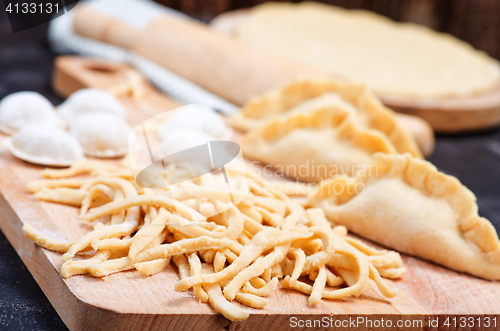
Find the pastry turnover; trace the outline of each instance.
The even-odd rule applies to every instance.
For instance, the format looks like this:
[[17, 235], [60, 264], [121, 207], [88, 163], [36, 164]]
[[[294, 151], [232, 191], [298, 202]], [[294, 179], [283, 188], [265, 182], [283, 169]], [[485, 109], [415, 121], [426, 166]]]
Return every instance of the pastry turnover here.
[[293, 177], [308, 182], [318, 182], [323, 179], [341, 174], [354, 175], [358, 171], [372, 163], [371, 155], [376, 152], [396, 153], [396, 149], [385, 135], [379, 131], [365, 128], [355, 123], [350, 112], [338, 107], [324, 107], [313, 112], [293, 114], [285, 118], [278, 118], [271, 120], [264, 126], [248, 132], [243, 138], [241, 145], [244, 156], [273, 166], [280, 172], [289, 177]]
[[294, 81], [279, 88], [268, 92], [263, 95], [252, 100], [230, 119], [230, 124], [236, 128], [245, 131], [262, 126], [268, 119], [286, 116], [295, 113], [310, 112], [322, 107], [334, 107], [351, 113], [355, 123], [366, 128], [378, 130], [386, 135], [399, 153], [407, 152], [416, 157], [423, 158], [421, 153], [415, 141], [409, 132], [397, 122], [393, 112], [382, 104], [377, 97], [362, 84], [346, 84], [328, 80], [300, 80]]
[[500, 280], [500, 248], [498, 236], [492, 224], [486, 219], [478, 216], [478, 209], [475, 195], [456, 178], [439, 172], [433, 165], [428, 162], [414, 158], [407, 154], [401, 155], [392, 155], [377, 153], [373, 164], [357, 177], [340, 176], [324, 181], [320, 186], [318, 191], [311, 199], [311, 205], [323, 208], [328, 218], [335, 223], [345, 225], [348, 229], [383, 245], [438, 263], [455, 270], [492, 280]]

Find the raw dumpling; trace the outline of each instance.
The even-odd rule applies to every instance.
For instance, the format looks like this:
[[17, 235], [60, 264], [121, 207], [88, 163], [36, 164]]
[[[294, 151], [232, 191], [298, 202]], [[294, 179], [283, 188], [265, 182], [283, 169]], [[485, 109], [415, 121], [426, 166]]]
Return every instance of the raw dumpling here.
[[376, 130], [363, 128], [354, 122], [350, 113], [341, 108], [321, 108], [313, 112], [293, 114], [288, 117], [271, 120], [261, 128], [255, 129], [247, 133], [242, 140], [241, 145], [244, 156], [273, 166], [288, 177], [293, 177], [308, 182], [318, 182], [324, 179], [340, 174], [354, 175], [358, 171], [372, 163], [371, 155], [376, 152], [396, 153], [396, 149], [384, 134]]
[[161, 147], [162, 151], [165, 156], [174, 154], [187, 149], [201, 145], [205, 144], [209, 141], [218, 140], [214, 137], [201, 131], [189, 127], [185, 127], [166, 133], [161, 140]]
[[75, 136], [82, 146], [85, 154], [89, 156], [100, 157], [116, 157], [125, 155], [128, 151], [129, 134], [132, 130], [129, 124], [121, 117], [107, 113], [90, 113], [78, 117], [75, 122], [70, 125], [70, 133]]
[[76, 139], [65, 131], [57, 128], [31, 125], [25, 127], [18, 132], [6, 141], [7, 146], [13, 155], [23, 160], [31, 163], [49, 166], [58, 166], [63, 167], [72, 165], [76, 161], [83, 158], [83, 153], [82, 148]]
[[51, 102], [37, 92], [18, 92], [9, 95], [0, 101], [0, 131], [6, 134], [14, 134], [25, 126], [32, 124], [35, 124], [45, 126], [56, 127], [59, 125], [60, 121]]
[[82, 89], [74, 93], [64, 102], [57, 108], [60, 114], [66, 121], [68, 125], [71, 125], [79, 116], [90, 113], [109, 113], [123, 117], [125, 116], [125, 109], [115, 97], [106, 91], [100, 89], [90, 88]]
[[[216, 138], [199, 130], [187, 127], [183, 127], [167, 133], [160, 142], [159, 150], [156, 154], [156, 159], [162, 158], [167, 164], [170, 170], [177, 169], [176, 180], [169, 180], [170, 183], [179, 182], [184, 177], [194, 178], [203, 175], [212, 170], [212, 166], [206, 163], [203, 152], [196, 150], [192, 150], [184, 153], [176, 154], [177, 153], [188, 150], [195, 147], [207, 144], [210, 141], [216, 141]], [[185, 174], [182, 176], [178, 174], [183, 173]]]
[[357, 177], [341, 176], [324, 181], [310, 202], [313, 206], [323, 208], [327, 216], [332, 222], [346, 226], [349, 230], [385, 246], [435, 262], [455, 270], [492, 280], [500, 280], [500, 243], [495, 229], [487, 219], [478, 216], [478, 209], [475, 195], [459, 182], [457, 178], [441, 173], [431, 163], [411, 157], [409, 154], [393, 155], [377, 153], [373, 164]]
[[302, 112], [307, 113], [322, 107], [335, 107], [353, 113], [353, 119], [357, 124], [366, 128], [378, 130], [386, 135], [399, 153], [409, 152], [416, 157], [423, 158], [421, 153], [413, 137], [407, 129], [397, 122], [394, 112], [382, 104], [378, 98], [363, 85], [357, 84], [346, 84], [333, 81], [312, 80], [302, 80], [292, 82], [252, 100], [230, 119], [230, 124], [236, 128], [245, 131], [261, 126], [270, 119]]
[[207, 107], [197, 106], [197, 113], [199, 116], [199, 121], [190, 117], [191, 112], [176, 111], [158, 128], [157, 135], [160, 140], [162, 139], [174, 131], [183, 128], [188, 128], [199, 129], [200, 123], [204, 132], [213, 137], [220, 139], [226, 139], [231, 134], [230, 130], [226, 125], [223, 118], [213, 110]]

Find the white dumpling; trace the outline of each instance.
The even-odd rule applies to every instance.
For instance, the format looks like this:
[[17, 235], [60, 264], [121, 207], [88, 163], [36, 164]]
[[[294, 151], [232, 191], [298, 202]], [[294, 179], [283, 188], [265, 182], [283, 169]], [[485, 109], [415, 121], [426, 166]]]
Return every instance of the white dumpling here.
[[59, 125], [60, 121], [58, 116], [51, 102], [37, 92], [18, 92], [9, 95], [2, 99], [0, 103], [0, 130], [6, 134], [13, 134], [28, 125], [35, 124], [45, 126], [55, 127]]
[[[213, 137], [220, 139], [227, 139], [231, 132], [221, 115], [209, 108], [201, 106], [197, 106], [197, 110], [203, 131]], [[167, 136], [170, 133], [181, 128], [190, 128], [199, 130], [200, 123], [192, 118], [188, 112], [176, 112], [159, 126], [157, 133], [157, 135], [160, 140]]]
[[92, 88], [85, 89], [82, 89], [74, 93], [64, 102], [57, 108], [59, 112], [70, 126], [79, 116], [90, 113], [109, 113], [123, 117], [125, 114], [125, 110], [121, 103], [111, 94], [104, 90]]
[[129, 124], [121, 117], [107, 113], [90, 113], [78, 117], [70, 126], [70, 131], [82, 145], [84, 153], [89, 156], [102, 157], [116, 157], [125, 155], [128, 150], [128, 137], [132, 130]]
[[30, 125], [23, 128], [5, 142], [7, 146], [13, 155], [23, 160], [31, 163], [49, 166], [70, 166], [76, 161], [84, 157], [82, 148], [76, 138], [72, 136], [68, 133], [58, 128], [34, 125]]
[[171, 155], [184, 150], [197, 146], [205, 144], [209, 141], [217, 140], [216, 138], [210, 135], [198, 130], [187, 127], [179, 128], [173, 131], [168, 132], [161, 140], [161, 150], [165, 156]]

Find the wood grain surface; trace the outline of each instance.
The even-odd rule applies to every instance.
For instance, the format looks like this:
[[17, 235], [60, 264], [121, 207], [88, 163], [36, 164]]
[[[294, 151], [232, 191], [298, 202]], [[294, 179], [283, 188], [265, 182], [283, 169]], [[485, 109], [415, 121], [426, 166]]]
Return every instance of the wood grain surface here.
[[201, 303], [191, 292], [174, 292], [173, 286], [179, 279], [175, 267], [171, 265], [163, 272], [147, 278], [136, 271], [120, 272], [101, 279], [86, 275], [74, 276], [64, 280], [58, 273], [62, 264], [60, 254], [40, 248], [25, 238], [21, 230], [23, 224], [31, 224], [35, 229], [60, 240], [69, 241], [77, 239], [91, 229], [89, 225], [78, 218], [78, 208], [39, 201], [26, 191], [28, 181], [39, 178], [41, 167], [30, 165], [16, 159], [3, 147], [0, 151], [0, 214], [0, 227], [5, 234], [70, 330], [198, 330], [202, 329], [213, 330], [225, 328], [243, 330], [279, 330], [289, 325], [291, 317], [306, 318], [329, 316], [340, 318], [363, 316], [374, 318], [381, 316], [396, 321], [400, 319], [425, 319], [430, 315], [483, 314], [497, 314], [500, 310], [500, 283], [483, 280], [449, 270], [415, 258], [403, 255], [404, 264], [408, 271], [400, 280], [386, 281], [400, 290], [393, 299], [384, 298], [378, 291], [373, 289], [359, 297], [333, 301], [325, 300], [313, 307], [308, 305], [308, 296], [294, 291], [279, 288], [271, 294], [268, 305], [263, 309], [249, 309], [251, 316], [245, 321], [232, 324], [206, 304]]
[[[384, 298], [377, 290], [371, 290], [359, 297], [333, 301], [325, 300], [313, 307], [308, 305], [308, 297], [300, 293], [279, 288], [271, 294], [268, 306], [263, 309], [249, 309], [251, 316], [245, 321], [232, 324], [206, 304], [200, 303], [191, 292], [173, 292], [173, 286], [179, 280], [173, 264], [156, 276], [145, 277], [135, 271], [122, 272], [100, 279], [85, 275], [63, 279], [58, 273], [61, 266], [61, 254], [48, 251], [37, 246], [25, 238], [21, 230], [22, 224], [29, 224], [46, 234], [61, 240], [74, 240], [90, 230], [90, 226], [78, 218], [78, 208], [39, 201], [27, 191], [26, 186], [29, 181], [40, 178], [39, 172], [42, 168], [15, 159], [2, 145], [0, 152], [0, 227], [7, 237], [70, 330], [281, 330], [290, 328], [290, 317], [305, 319], [327, 316], [337, 319], [355, 318], [359, 316], [394, 320], [420, 319], [426, 322], [431, 315], [445, 316], [459, 314], [497, 314], [500, 310], [500, 283], [486, 281], [452, 271], [415, 258], [403, 255], [404, 264], [409, 270], [401, 279], [387, 282], [400, 289], [398, 295], [391, 299]], [[140, 107], [127, 97], [121, 100], [129, 109], [128, 117], [133, 125], [146, 119], [154, 113], [167, 110], [168, 106], [154, 107], [146, 102]], [[176, 103], [161, 95], [161, 104], [176, 107]], [[425, 329], [424, 323], [416, 329]]]

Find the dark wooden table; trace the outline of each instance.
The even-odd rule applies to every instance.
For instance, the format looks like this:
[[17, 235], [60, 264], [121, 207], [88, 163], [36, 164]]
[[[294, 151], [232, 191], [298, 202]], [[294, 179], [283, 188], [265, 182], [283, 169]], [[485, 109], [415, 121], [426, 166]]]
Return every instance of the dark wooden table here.
[[[500, 231], [500, 129], [487, 132], [456, 136], [438, 136], [436, 150], [430, 159], [440, 170], [457, 177], [477, 195], [480, 215], [488, 218]], [[65, 326], [2, 233], [0, 231], [0, 330], [66, 330]], [[46, 26], [41, 26], [13, 35], [3, 13], [0, 13], [0, 99], [13, 92], [28, 90], [40, 92], [55, 104], [63, 101], [52, 92], [50, 84], [54, 55], [50, 50], [46, 42]]]

